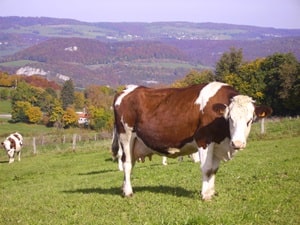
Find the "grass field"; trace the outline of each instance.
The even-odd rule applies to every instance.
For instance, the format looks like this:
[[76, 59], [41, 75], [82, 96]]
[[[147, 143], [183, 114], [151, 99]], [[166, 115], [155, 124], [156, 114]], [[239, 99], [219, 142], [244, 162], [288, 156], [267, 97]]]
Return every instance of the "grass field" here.
[[41, 154], [33, 155], [29, 145], [24, 149], [22, 161], [7, 165], [7, 157], [4, 152], [0, 152], [0, 190], [1, 194], [0, 209], [0, 224], [117, 224], [230, 224], [280, 224], [287, 225], [299, 224], [300, 218], [300, 163], [299, 147], [300, 143], [300, 119], [275, 121], [266, 124], [267, 134], [259, 137], [259, 124], [254, 125], [247, 149], [237, 154], [233, 160], [222, 164], [217, 175], [216, 188], [219, 194], [210, 202], [201, 202], [199, 192], [201, 187], [199, 165], [191, 162], [187, 157], [181, 164], [175, 159], [168, 160], [169, 166], [162, 166], [160, 156], [155, 156], [151, 162], [138, 163], [133, 171], [132, 183], [135, 194], [133, 198], [121, 198], [121, 187], [123, 174], [117, 170], [117, 164], [112, 162], [109, 151], [110, 145], [110, 140], [106, 140], [82, 143], [77, 147], [76, 152], [71, 151], [70, 144], [52, 146]]
[[6, 114], [11, 113], [11, 102], [8, 100], [0, 100], [0, 114]]

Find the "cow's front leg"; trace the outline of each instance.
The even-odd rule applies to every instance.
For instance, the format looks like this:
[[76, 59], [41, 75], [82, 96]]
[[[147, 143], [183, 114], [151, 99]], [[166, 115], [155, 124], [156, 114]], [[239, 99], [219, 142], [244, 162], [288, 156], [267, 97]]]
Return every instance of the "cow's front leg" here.
[[14, 161], [14, 157], [15, 153], [13, 149], [12, 149], [8, 151], [7, 150], [7, 154], [9, 159], [9, 163], [13, 163]]
[[203, 201], [208, 201], [212, 199], [212, 198], [215, 194], [215, 175], [217, 171], [219, 164], [219, 160], [215, 159], [213, 154], [214, 146], [213, 142], [206, 147], [208, 148], [199, 148], [200, 160], [201, 160], [202, 180], [202, 189], [201, 193]]
[[124, 176], [123, 190], [123, 194], [125, 197], [129, 197], [133, 196], [133, 192], [131, 184], [131, 177], [132, 163], [130, 162], [126, 162], [126, 160], [123, 164]]

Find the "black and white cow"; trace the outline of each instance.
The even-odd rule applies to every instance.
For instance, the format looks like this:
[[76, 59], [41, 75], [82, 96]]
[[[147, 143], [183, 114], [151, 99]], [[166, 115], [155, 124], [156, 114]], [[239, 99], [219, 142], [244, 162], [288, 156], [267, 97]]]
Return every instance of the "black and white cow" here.
[[21, 159], [21, 149], [23, 145], [23, 139], [22, 135], [17, 132], [14, 133], [9, 135], [1, 144], [4, 148], [6, 151], [9, 158], [9, 163], [13, 163], [14, 161], [15, 152], [18, 156], [18, 161], [22, 160]]

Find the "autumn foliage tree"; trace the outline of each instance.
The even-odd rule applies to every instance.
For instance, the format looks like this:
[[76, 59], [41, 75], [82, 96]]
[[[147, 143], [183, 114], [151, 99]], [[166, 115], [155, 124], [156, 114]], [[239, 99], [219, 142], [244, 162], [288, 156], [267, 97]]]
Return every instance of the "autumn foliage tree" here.
[[58, 99], [55, 99], [48, 116], [49, 116], [49, 125], [54, 126], [58, 128], [64, 127], [63, 126], [63, 121], [62, 116], [63, 118], [64, 111], [60, 102]]
[[179, 80], [175, 81], [172, 85], [174, 87], [184, 87], [197, 84], [205, 83], [210, 82], [214, 80], [214, 75], [213, 71], [209, 70], [205, 70], [199, 71], [195, 70], [191, 70], [185, 77]]
[[26, 109], [25, 113], [28, 118], [28, 122], [36, 124], [40, 122], [42, 119], [42, 117], [43, 115], [41, 110], [40, 107], [34, 106], [32, 106], [27, 109]]
[[300, 64], [292, 53], [282, 54], [284, 53], [276, 53], [265, 58], [257, 59], [251, 62], [244, 62], [243, 59], [242, 51], [231, 48], [229, 53], [224, 53], [216, 66], [216, 78], [221, 81], [228, 83], [235, 87], [240, 93], [248, 95], [254, 98], [258, 103], [264, 103], [272, 107], [274, 111], [273, 115], [299, 115], [300, 109]]
[[30, 103], [27, 101], [16, 101], [15, 103], [14, 101], [14, 106], [12, 107], [12, 111], [11, 113], [12, 117], [12, 121], [15, 122], [29, 122], [29, 120], [28, 116], [26, 112], [32, 107]]
[[71, 127], [76, 125], [78, 120], [78, 117], [75, 111], [72, 107], [68, 107], [64, 112], [62, 116], [62, 120], [64, 128], [66, 128]]

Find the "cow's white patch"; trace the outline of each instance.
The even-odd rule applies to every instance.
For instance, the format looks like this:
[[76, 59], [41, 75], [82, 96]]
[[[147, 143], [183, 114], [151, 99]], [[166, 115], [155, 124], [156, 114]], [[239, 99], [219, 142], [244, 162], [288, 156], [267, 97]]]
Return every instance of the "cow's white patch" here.
[[123, 163], [124, 176], [123, 191], [124, 196], [130, 196], [133, 194], [131, 182], [131, 177], [132, 165], [132, 154], [131, 150], [133, 147], [133, 141], [136, 136], [134, 132], [132, 127], [128, 126], [128, 124], [124, 122], [124, 120], [122, 116], [121, 121], [125, 129], [125, 133], [121, 133], [119, 137], [122, 144], [123, 153], [124, 155], [125, 153], [125, 160]]
[[180, 149], [174, 148], [168, 148], [168, 153], [170, 154], [174, 154], [180, 152]]
[[230, 144], [230, 140], [229, 138], [225, 138], [220, 144], [215, 143], [214, 150], [214, 156], [220, 160], [227, 161], [232, 159], [234, 155], [237, 151], [238, 150], [233, 149]]
[[206, 105], [210, 98], [214, 96], [222, 86], [226, 86], [229, 85], [224, 83], [218, 82], [213, 82], [208, 84], [201, 90], [199, 95], [195, 102], [195, 104], [199, 104], [200, 106], [200, 111], [204, 112], [203, 111]]
[[115, 106], [120, 105], [122, 101], [123, 98], [138, 87], [137, 85], [127, 85], [125, 90], [123, 90], [123, 92], [117, 99], [115, 103]]
[[200, 156], [201, 165], [202, 173], [202, 179], [203, 179], [201, 195], [203, 200], [211, 200], [212, 197], [215, 193], [215, 173], [212, 172], [217, 169], [219, 165], [219, 160], [214, 160], [214, 144], [216, 143], [211, 142], [205, 149], [201, 147], [198, 149]]
[[242, 95], [238, 95], [233, 98], [231, 104], [229, 105], [230, 119], [230, 128], [231, 140], [234, 145], [238, 148], [245, 148], [246, 146], [246, 141], [251, 129], [251, 123], [253, 119], [255, 107], [254, 107], [252, 98]]

